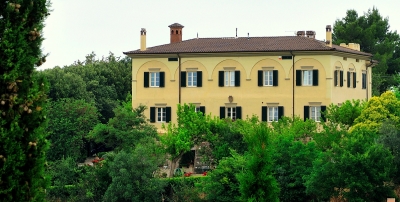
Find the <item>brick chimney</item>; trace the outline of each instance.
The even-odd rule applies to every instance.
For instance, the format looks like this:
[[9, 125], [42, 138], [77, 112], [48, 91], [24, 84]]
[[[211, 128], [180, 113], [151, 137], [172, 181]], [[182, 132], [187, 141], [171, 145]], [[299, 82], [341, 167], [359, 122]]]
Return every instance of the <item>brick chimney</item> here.
[[311, 30], [307, 31], [306, 32], [308, 38], [312, 38], [315, 39], [316, 32], [314, 31], [309, 31]]
[[326, 28], [326, 40], [325, 42], [327, 46], [332, 47], [332, 30], [331, 25], [327, 25]]
[[297, 36], [305, 37], [305, 31], [297, 31]]
[[178, 23], [174, 23], [174, 24], [169, 25], [170, 29], [170, 43], [172, 43], [181, 42], [182, 40], [182, 29], [184, 26]]
[[141, 51], [145, 51], [146, 49], [146, 30], [145, 28], [141, 28], [140, 34], [141, 32], [140, 41], [140, 49]]

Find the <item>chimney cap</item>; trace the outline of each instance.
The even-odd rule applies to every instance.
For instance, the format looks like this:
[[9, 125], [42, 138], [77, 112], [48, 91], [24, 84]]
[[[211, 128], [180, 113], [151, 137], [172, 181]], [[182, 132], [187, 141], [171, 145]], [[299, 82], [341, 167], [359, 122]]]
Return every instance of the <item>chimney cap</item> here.
[[178, 23], [174, 23], [170, 25], [167, 27], [174, 28], [183, 28], [184, 26]]
[[141, 28], [141, 32], [142, 31], [146, 32], [146, 29], [145, 28]]
[[331, 29], [331, 25], [326, 25], [327, 30], [328, 28]]

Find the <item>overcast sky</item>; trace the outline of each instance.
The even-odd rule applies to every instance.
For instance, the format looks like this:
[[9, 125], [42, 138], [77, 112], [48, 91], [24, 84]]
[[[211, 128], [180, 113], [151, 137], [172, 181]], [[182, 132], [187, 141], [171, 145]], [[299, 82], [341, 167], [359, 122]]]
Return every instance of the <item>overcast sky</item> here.
[[378, 9], [381, 15], [389, 18], [390, 29], [400, 31], [400, 0], [394, 0], [294, 0], [269, 1], [263, 0], [179, 0], [52, 0], [52, 12], [45, 22], [43, 52], [49, 54], [47, 61], [40, 68], [52, 68], [56, 66], [62, 67], [71, 64], [77, 60], [84, 60], [85, 56], [93, 51], [100, 58], [112, 52], [117, 56], [123, 56], [122, 52], [140, 49], [140, 28], [147, 28], [147, 47], [170, 43], [168, 25], [178, 22], [183, 25], [183, 40], [195, 38], [198, 32], [199, 37], [235, 37], [235, 28], [238, 28], [238, 37], [245, 37], [248, 33], [252, 36], [292, 36], [296, 30], [316, 30], [316, 38], [321, 40], [325, 38], [325, 25], [332, 25], [338, 19], [344, 18], [348, 9], [355, 9], [361, 16], [375, 5]]

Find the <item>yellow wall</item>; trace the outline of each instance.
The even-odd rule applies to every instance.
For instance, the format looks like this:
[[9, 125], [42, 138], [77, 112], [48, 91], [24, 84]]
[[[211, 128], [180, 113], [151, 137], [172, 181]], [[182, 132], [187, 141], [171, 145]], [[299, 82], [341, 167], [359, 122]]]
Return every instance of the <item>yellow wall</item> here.
[[[274, 105], [284, 106], [284, 116], [292, 116], [293, 92], [293, 83], [292, 60], [280, 60], [279, 55], [273, 56], [254, 56], [246, 55], [233, 57], [181, 57], [181, 71], [194, 70], [203, 72], [202, 87], [181, 87], [181, 103], [194, 103], [201, 106], [206, 106], [206, 113], [219, 117], [219, 107], [229, 103], [228, 97], [233, 96], [233, 103], [242, 107], [242, 118], [256, 114], [261, 120], [261, 106]], [[295, 71], [306, 68], [319, 69], [319, 86], [295, 86], [295, 103], [294, 107], [295, 115], [303, 117], [303, 110], [306, 105], [323, 105], [327, 106], [331, 103], [337, 104], [350, 99], [365, 99], [367, 90], [362, 89], [361, 74], [365, 67], [365, 59], [358, 62], [353, 58], [348, 57], [346, 62], [342, 56], [326, 55], [295, 55]], [[132, 63], [133, 67], [132, 76], [132, 103], [134, 108], [143, 103], [149, 107], [160, 106], [172, 106], [172, 121], [176, 120], [176, 107], [178, 103], [179, 81], [178, 61], [170, 61], [166, 58], [133, 58]], [[240, 87], [218, 87], [218, 71], [223, 71], [224, 67], [241, 71], [240, 82]], [[346, 80], [348, 68], [353, 67], [357, 73], [357, 88], [347, 88], [347, 81], [343, 82], [343, 87], [334, 87], [333, 73], [337, 66], [344, 71], [344, 79]], [[165, 88], [143, 88], [144, 72], [159, 71], [165, 71]], [[259, 87], [257, 70], [278, 70], [278, 86]], [[157, 128], [161, 127], [161, 123], [156, 123]], [[145, 116], [150, 117], [148, 109]]]

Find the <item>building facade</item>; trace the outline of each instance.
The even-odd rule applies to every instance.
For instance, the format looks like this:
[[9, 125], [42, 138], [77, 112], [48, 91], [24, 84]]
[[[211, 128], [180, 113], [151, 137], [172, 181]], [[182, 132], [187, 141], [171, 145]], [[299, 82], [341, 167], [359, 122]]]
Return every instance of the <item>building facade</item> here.
[[357, 99], [367, 99], [371, 97], [371, 69], [373, 65], [371, 61], [371, 54], [360, 51], [359, 45], [353, 43], [337, 45], [332, 45], [332, 35], [330, 26], [326, 26], [326, 41], [315, 40], [315, 31], [299, 31], [296, 36], [270, 37], [196, 38], [182, 41], [182, 25], [175, 23], [170, 26], [171, 43], [148, 48], [146, 46], [146, 29], [141, 30], [141, 45], [140, 49], [123, 53], [132, 58], [132, 106], [136, 107], [141, 104], [146, 105], [148, 109], [146, 115], [158, 129], [164, 123], [177, 120], [176, 114], [177, 104], [190, 103], [196, 105], [196, 110], [222, 118], [243, 119], [249, 116], [256, 115], [263, 121], [276, 121], [282, 116], [299, 116], [305, 119], [322, 120], [321, 113], [329, 104], [340, 104], [346, 100]]

